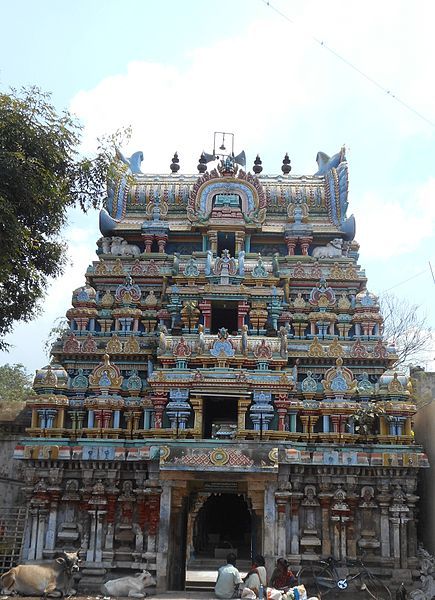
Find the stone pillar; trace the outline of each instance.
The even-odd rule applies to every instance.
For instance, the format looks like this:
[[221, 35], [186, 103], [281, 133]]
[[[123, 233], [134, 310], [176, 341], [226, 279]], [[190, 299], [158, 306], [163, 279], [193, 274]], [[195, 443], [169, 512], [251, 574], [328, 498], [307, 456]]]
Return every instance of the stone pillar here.
[[204, 331], [206, 333], [210, 333], [211, 321], [211, 313], [212, 309], [210, 300], [204, 300], [198, 304], [199, 307], [201, 311], [203, 317]]
[[291, 509], [291, 528], [290, 537], [291, 535], [290, 544], [290, 554], [294, 557], [299, 557], [300, 551], [300, 534], [299, 517], [300, 501], [302, 494], [300, 493], [292, 493], [291, 498], [290, 511]]
[[245, 232], [241, 231], [237, 231], [236, 233], [235, 231], [235, 251], [236, 257], [240, 251], [244, 250], [245, 242]]
[[419, 498], [413, 494], [408, 494], [407, 497], [407, 503], [409, 508], [408, 533], [407, 537], [408, 541], [408, 558], [409, 556], [408, 566], [411, 568], [416, 568], [417, 564], [417, 536], [415, 514], [415, 505]]
[[389, 509], [389, 496], [383, 495], [378, 497], [381, 512], [380, 517], [380, 529], [381, 551], [381, 557], [390, 557], [390, 540], [389, 519], [388, 515]]
[[60, 496], [60, 492], [51, 493], [51, 499], [48, 518], [48, 522], [45, 547], [48, 550], [54, 550], [55, 546], [56, 538], [56, 531], [57, 519], [58, 503]]
[[209, 231], [208, 233], [210, 248], [214, 255], [216, 255], [217, 251], [217, 231]]
[[155, 391], [151, 397], [155, 412], [155, 420], [154, 427], [157, 429], [162, 428], [162, 422], [163, 414], [167, 401], [167, 396], [166, 392], [160, 391]]
[[195, 433], [201, 437], [203, 436], [202, 430], [203, 422], [202, 418], [203, 406], [203, 399], [200, 397], [191, 397], [190, 402], [194, 411], [194, 427]]
[[40, 508], [38, 517], [38, 528], [36, 541], [36, 545], [35, 560], [43, 560], [43, 551], [45, 535], [46, 527], [47, 522], [48, 510], [44, 508]]
[[158, 234], [156, 236], [158, 247], [159, 253], [165, 253], [166, 243], [167, 243], [168, 235], [166, 234]]
[[145, 246], [144, 252], [147, 253], [151, 253], [152, 245], [154, 236], [152, 235], [154, 234], [143, 234], [142, 236], [144, 240]]
[[238, 401], [238, 431], [246, 429], [246, 413], [248, 408], [251, 403], [251, 401], [252, 400], [241, 397]]
[[357, 556], [356, 538], [355, 525], [355, 516], [357, 509], [357, 498], [351, 497], [353, 498], [348, 498], [348, 504], [350, 508], [350, 512], [348, 524], [347, 529], [347, 552], [346, 557], [352, 560], [356, 560]]
[[157, 576], [157, 594], [167, 590], [167, 579], [168, 575], [167, 570], [168, 564], [167, 564], [170, 534], [170, 523], [171, 509], [172, 489], [170, 483], [164, 481], [162, 487], [162, 492], [160, 500], [160, 518], [159, 535], [158, 550], [156, 558]]
[[400, 565], [401, 569], [408, 569], [408, 547], [407, 530], [408, 516], [402, 514], [400, 521], [400, 550], [401, 558]]
[[66, 408], [63, 407], [59, 408], [58, 413], [56, 427], [58, 428], [62, 428], [64, 427], [64, 423], [65, 409]]
[[238, 324], [237, 326], [239, 331], [241, 331], [243, 326], [245, 322], [245, 318], [249, 311], [250, 307], [250, 305], [244, 300], [238, 302]]
[[293, 255], [295, 254], [295, 251], [297, 240], [293, 238], [286, 237], [285, 239], [287, 246], [288, 251], [288, 255], [292, 256]]
[[313, 238], [311, 237], [302, 237], [299, 239], [301, 247], [302, 255], [308, 255], [308, 252], [310, 244], [311, 243]]
[[37, 542], [37, 538], [39, 515], [39, 508], [34, 506], [30, 508], [29, 513], [31, 517], [31, 531], [29, 548], [28, 555], [29, 560], [36, 560]]
[[87, 511], [90, 516], [90, 526], [89, 547], [86, 554], [86, 561], [101, 563], [103, 556], [103, 523], [106, 512], [105, 510], [93, 509]]
[[278, 415], [278, 431], [286, 431], [286, 418], [289, 405], [289, 401], [287, 393], [283, 393], [275, 396], [275, 400], [274, 402], [277, 409]]
[[322, 556], [330, 556], [331, 554], [330, 524], [330, 504], [331, 500], [330, 496], [324, 496], [321, 494], [318, 495], [321, 507], [322, 521]]
[[393, 550], [394, 566], [396, 568], [400, 568], [400, 516], [397, 514], [395, 514], [389, 518], [390, 524], [391, 522], [392, 532]]
[[266, 566], [270, 568], [271, 565], [275, 564], [276, 558], [276, 554], [275, 550], [276, 544], [276, 538], [275, 534], [276, 530], [276, 513], [275, 494], [277, 485], [276, 483], [268, 482], [265, 487], [264, 492], [264, 524], [263, 547], [263, 552], [266, 562]]
[[202, 507], [205, 502], [209, 497], [211, 493], [205, 492], [207, 493], [201, 492], [203, 493], [199, 493], [188, 515], [186, 531], [186, 567], [188, 562], [191, 558], [193, 554], [194, 547], [193, 546], [194, 528], [196, 519], [199, 511]]
[[286, 533], [287, 511], [288, 501], [291, 493], [287, 491], [277, 491], [275, 494], [275, 500], [277, 507], [277, 556], [286, 556], [287, 552], [287, 537]]

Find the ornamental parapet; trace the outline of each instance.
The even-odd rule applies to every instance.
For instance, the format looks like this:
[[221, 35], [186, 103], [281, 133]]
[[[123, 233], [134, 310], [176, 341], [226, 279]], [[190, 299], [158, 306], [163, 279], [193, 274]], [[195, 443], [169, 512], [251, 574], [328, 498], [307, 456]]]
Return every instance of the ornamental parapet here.
[[153, 461], [157, 461], [163, 470], [188, 470], [200, 467], [205, 470], [223, 469], [245, 471], [252, 468], [263, 471], [276, 470], [280, 464], [307, 465], [320, 465], [346, 468], [376, 468], [415, 469], [429, 467], [428, 459], [421, 446], [397, 447], [379, 444], [375, 446], [361, 444], [350, 447], [331, 448], [329, 444], [315, 443], [285, 443], [277, 440], [273, 444], [265, 440], [259, 445], [257, 440], [250, 441], [210, 440], [156, 440], [144, 444], [139, 441], [114, 441], [78, 440], [74, 442], [45, 440], [37, 443], [32, 440], [25, 440], [14, 448], [14, 458], [22, 460], [48, 460], [52, 458], [61, 461]]

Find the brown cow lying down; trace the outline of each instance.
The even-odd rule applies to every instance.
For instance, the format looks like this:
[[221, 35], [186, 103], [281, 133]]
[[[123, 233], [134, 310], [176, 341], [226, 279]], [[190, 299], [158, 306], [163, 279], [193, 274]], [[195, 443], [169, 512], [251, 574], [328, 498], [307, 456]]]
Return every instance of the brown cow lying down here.
[[141, 573], [139, 573], [135, 576], [127, 576], [107, 581], [102, 587], [102, 592], [106, 595], [116, 597], [145, 598], [146, 594], [144, 588], [157, 585], [155, 580], [148, 571], [145, 570]]
[[66, 594], [76, 593], [70, 587], [72, 583], [73, 575], [79, 568], [79, 560], [77, 552], [62, 552], [59, 556], [45, 564], [33, 564], [19, 565], [11, 569], [0, 577], [0, 580], [3, 591], [9, 593], [14, 592], [28, 596], [39, 596], [62, 597]]

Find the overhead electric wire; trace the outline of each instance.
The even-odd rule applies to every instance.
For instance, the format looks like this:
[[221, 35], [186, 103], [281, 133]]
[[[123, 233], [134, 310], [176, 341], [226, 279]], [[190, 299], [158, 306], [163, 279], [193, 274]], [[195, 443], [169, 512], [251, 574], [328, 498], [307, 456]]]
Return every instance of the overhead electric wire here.
[[[402, 100], [395, 94], [372, 77], [363, 71], [358, 67], [339, 53], [329, 46], [322, 40], [305, 30], [305, 34], [322, 47], [357, 73], [397, 102], [432, 127], [435, 128], [435, 123], [413, 107]], [[271, 3], [270, 0], [262, 0], [266, 5], [283, 18], [294, 26], [299, 24], [287, 15]]]
[[382, 294], [386, 293], [395, 288], [408, 282], [428, 272], [428, 271], [427, 267], [426, 269], [404, 280], [381, 292]]

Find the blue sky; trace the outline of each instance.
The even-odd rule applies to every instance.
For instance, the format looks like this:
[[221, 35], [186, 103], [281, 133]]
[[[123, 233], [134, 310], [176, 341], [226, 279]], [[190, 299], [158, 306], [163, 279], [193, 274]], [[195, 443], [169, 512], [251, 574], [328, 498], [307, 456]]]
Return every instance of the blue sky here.
[[[73, 110], [84, 124], [83, 152], [93, 152], [97, 136], [131, 123], [134, 134], [125, 154], [140, 149], [144, 152], [143, 172], [167, 172], [174, 151], [179, 151], [182, 172], [194, 172], [201, 150], [211, 150], [213, 130], [234, 131], [237, 151], [245, 149], [250, 167], [258, 151], [266, 173], [278, 173], [284, 153], [289, 152], [294, 174], [312, 174], [316, 171], [315, 157], [318, 150], [333, 154], [346, 143], [350, 174], [350, 208], [357, 220], [357, 239], [361, 245], [360, 262], [369, 277], [369, 289], [377, 293], [391, 288], [398, 295], [421, 306], [435, 327], [434, 286], [427, 261], [435, 267], [435, 220], [434, 127], [412, 113], [320, 46], [313, 38], [321, 40], [435, 124], [435, 84], [433, 74], [435, 4], [430, 0], [413, 3], [398, 0], [356, 2], [300, 0], [277, 0], [270, 2], [292, 20], [286, 20], [260, 0], [223, 0], [218, 3], [191, 1], [77, 0], [70, 2], [25, 0], [20, 3], [1, 2], [3, 27], [0, 42], [0, 89], [35, 84], [52, 93], [56, 107]], [[95, 241], [99, 237], [96, 213], [85, 215], [73, 211], [65, 237], [69, 242], [72, 263], [63, 279], [54, 282], [38, 319], [30, 324], [19, 324], [8, 341], [15, 345], [10, 354], [0, 354], [0, 362], [23, 362], [31, 372], [46, 362], [42, 345], [55, 318], [64, 314], [69, 307], [72, 289], [83, 283], [83, 271], [95, 256]], [[435, 348], [421, 362], [434, 369]]]

